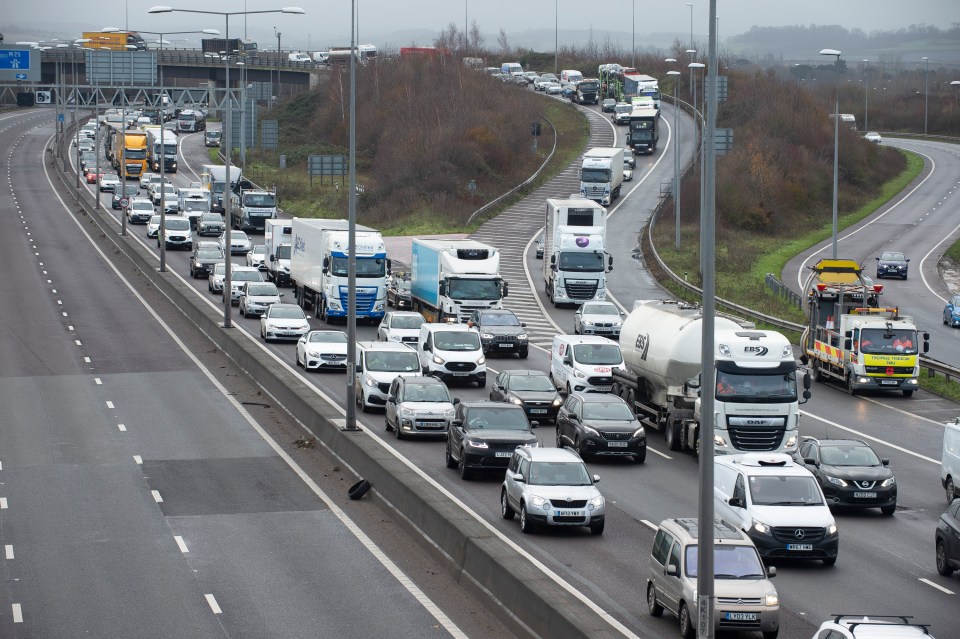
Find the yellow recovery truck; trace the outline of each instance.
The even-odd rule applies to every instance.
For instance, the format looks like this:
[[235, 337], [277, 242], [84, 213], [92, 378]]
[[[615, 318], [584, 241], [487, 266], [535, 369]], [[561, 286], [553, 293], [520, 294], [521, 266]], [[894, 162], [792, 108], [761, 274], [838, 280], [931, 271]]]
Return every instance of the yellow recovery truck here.
[[[810, 365], [814, 379], [821, 382], [830, 379], [844, 383], [851, 395], [860, 390], [898, 390], [909, 398], [918, 387], [920, 346], [917, 329], [911, 318], [900, 314], [898, 308], [881, 307], [879, 301], [884, 285], [868, 283], [863, 276], [862, 269], [856, 261], [847, 259], [822, 259], [813, 268], [805, 284], [807, 299], [806, 315], [808, 322], [801, 339], [803, 354], [801, 361]], [[929, 351], [929, 333], [923, 333], [923, 354]]]

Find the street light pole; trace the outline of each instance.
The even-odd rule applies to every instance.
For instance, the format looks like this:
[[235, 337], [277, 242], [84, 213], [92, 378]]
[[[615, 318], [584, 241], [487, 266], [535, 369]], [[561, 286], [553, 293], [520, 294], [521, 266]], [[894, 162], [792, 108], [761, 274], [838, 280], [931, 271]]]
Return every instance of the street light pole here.
[[[695, 53], [694, 47], [693, 30], [693, 13], [694, 3], [688, 1], [686, 4], [690, 9], [690, 48], [686, 51], [689, 55]], [[690, 89], [689, 93], [692, 94], [694, 89], [693, 71], [691, 69], [690, 80]], [[691, 56], [691, 63], [693, 60]]]
[[950, 84], [955, 87], [955, 110], [960, 108], [960, 80], [953, 80]]
[[631, 67], [636, 68], [635, 55], [636, 50], [635, 41], [635, 1], [637, 0], [632, 0], [632, 36], [631, 59]]
[[[692, 105], [694, 109], [696, 108], [695, 89], [694, 73], [693, 68], [690, 68], [690, 88], [688, 92], [688, 96], [694, 96], [693, 100]], [[693, 63], [694, 57], [697, 52], [695, 49], [691, 48], [686, 50], [686, 54], [690, 55], [690, 63]]]
[[356, 391], [354, 382], [356, 361], [356, 199], [357, 195], [356, 174], [356, 50], [356, 0], [351, 0], [350, 84], [349, 117], [349, 183], [348, 206], [348, 245], [350, 253], [348, 263], [347, 340], [346, 419], [344, 430], [349, 431], [359, 430], [356, 421]]
[[[230, 251], [230, 239], [232, 235], [230, 227], [231, 201], [229, 196], [232, 192], [231, 186], [230, 167], [232, 160], [232, 143], [230, 130], [232, 122], [232, 106], [230, 86], [230, 78], [229, 51], [225, 51], [224, 59], [225, 65], [225, 96], [226, 110], [224, 139], [226, 148], [225, 159], [224, 213], [226, 222], [225, 239], [225, 248], [227, 252], [225, 259], [224, 300], [224, 317], [223, 328], [232, 328], [232, 267]], [[297, 7], [286, 7], [279, 9], [226, 12], [190, 9], [176, 9], [169, 6], [154, 6], [147, 11], [151, 14], [181, 12], [223, 16], [225, 20], [225, 39], [229, 44], [229, 17], [233, 15], [276, 13], [305, 14], [304, 9]]]
[[869, 131], [868, 122], [868, 107], [869, 89], [868, 60], [863, 58], [862, 62], [864, 66], [865, 90], [865, 104], [864, 127], [864, 132]]
[[835, 101], [834, 122], [835, 126], [834, 145], [833, 190], [832, 201], [832, 258], [837, 260], [838, 250], [838, 227], [838, 161], [839, 139], [839, 62], [841, 51], [833, 49], [824, 49], [820, 51], [820, 55], [835, 56]]
[[929, 59], [926, 55], [920, 59], [925, 63], [924, 90], [924, 99], [925, 103], [924, 110], [924, 134], [927, 135], [928, 109], [928, 81]]
[[558, 0], [555, 0], [555, 70], [554, 72], [559, 75], [558, 54]]
[[[674, 76], [674, 134], [676, 138], [674, 141], [674, 178], [673, 191], [675, 222], [675, 250], [680, 251], [680, 213], [679, 146], [680, 142], [678, 120], [679, 115], [678, 92], [678, 86], [681, 73], [675, 70], [667, 71], [667, 76]], [[677, 63], [675, 59], [669, 58], [664, 61], [666, 62]]]
[[277, 87], [276, 96], [278, 100], [280, 99], [281, 81], [280, 77], [281, 69], [281, 37], [282, 33], [280, 31], [276, 31], [277, 43]]

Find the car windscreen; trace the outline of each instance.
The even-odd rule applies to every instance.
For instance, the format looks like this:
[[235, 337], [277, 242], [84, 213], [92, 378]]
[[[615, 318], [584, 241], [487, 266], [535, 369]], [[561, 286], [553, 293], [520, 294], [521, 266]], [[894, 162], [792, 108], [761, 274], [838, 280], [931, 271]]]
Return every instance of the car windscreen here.
[[[268, 312], [270, 317], [274, 319], [306, 319], [304, 312], [299, 306], [283, 306], [273, 305]], [[259, 278], [259, 273], [254, 274]]]
[[880, 261], [901, 262], [905, 261], [904, 254], [899, 252], [883, 252], [880, 257]]
[[222, 217], [218, 213], [214, 213], [206, 212], [201, 215], [201, 220], [207, 222], [222, 222]]
[[148, 210], [152, 211], [154, 208], [152, 203], [148, 201], [140, 201], [136, 200], [130, 203], [130, 208], [134, 210]]
[[190, 224], [189, 220], [185, 219], [173, 219], [168, 216], [165, 222], [165, 226], [167, 230], [174, 230], [181, 231], [190, 229]]
[[233, 270], [231, 276], [232, 282], [249, 281], [262, 281], [262, 277], [258, 270], [246, 271], [248, 270]]
[[473, 332], [438, 331], [434, 333], [434, 345], [437, 350], [450, 351], [473, 351], [480, 350], [481, 347], [479, 335]]
[[465, 426], [471, 429], [504, 430], [529, 430], [529, 424], [523, 409], [513, 405], [501, 407], [485, 407], [471, 408], [468, 412]]
[[252, 285], [248, 285], [247, 290], [247, 295], [252, 296], [278, 296], [278, 289], [273, 283], [264, 283], [262, 284]]
[[526, 482], [530, 485], [555, 486], [580, 486], [593, 485], [584, 463], [580, 462], [535, 462], [530, 465], [529, 476]]
[[519, 326], [520, 322], [514, 314], [510, 313], [483, 313], [480, 317], [480, 324], [483, 326]]
[[852, 466], [859, 467], [866, 466], [877, 467], [881, 466], [881, 462], [874, 451], [870, 447], [859, 445], [825, 445], [821, 447], [821, 463], [825, 465], [838, 466]]
[[799, 506], [818, 506], [823, 504], [818, 485], [813, 476], [809, 474], [805, 476], [786, 476], [780, 475], [750, 476], [749, 483], [751, 498], [754, 505]]
[[441, 384], [407, 384], [404, 389], [403, 398], [403, 402], [451, 402], [447, 388]]
[[604, 420], [633, 421], [634, 417], [629, 408], [624, 402], [591, 402], [583, 402], [583, 418], [586, 420]]
[[425, 321], [423, 317], [419, 315], [411, 315], [407, 316], [403, 315], [393, 317], [390, 322], [391, 328], [400, 329], [418, 329]]
[[516, 391], [523, 391], [546, 392], [556, 391], [556, 388], [551, 380], [546, 375], [510, 375], [508, 383], [509, 390]]
[[581, 364], [598, 365], [618, 365], [622, 363], [622, 356], [618, 345], [612, 343], [610, 344], [578, 344], [573, 347], [575, 361]]
[[197, 251], [197, 257], [202, 260], [220, 259], [224, 258], [222, 252], [218, 249], [203, 248]]
[[321, 343], [344, 344], [347, 342], [346, 337], [342, 332], [336, 331], [314, 331], [310, 333], [308, 341], [312, 343]]
[[[714, 576], [718, 579], [762, 579], [767, 576], [756, 550], [753, 546], [741, 545], [714, 545]], [[685, 548], [685, 572], [688, 577], [696, 578], [698, 574], [698, 545], [690, 545]]]
[[619, 312], [615, 306], [606, 304], [584, 304], [582, 308], [582, 314], [587, 315], [607, 315], [618, 316]]
[[152, 215], [149, 221], [149, 224], [158, 225], [160, 224], [160, 219], [162, 218], [158, 215]]
[[369, 371], [388, 372], [410, 372], [419, 370], [419, 360], [415, 352], [411, 352], [378, 351], [374, 350], [367, 353], [366, 358], [366, 365]]

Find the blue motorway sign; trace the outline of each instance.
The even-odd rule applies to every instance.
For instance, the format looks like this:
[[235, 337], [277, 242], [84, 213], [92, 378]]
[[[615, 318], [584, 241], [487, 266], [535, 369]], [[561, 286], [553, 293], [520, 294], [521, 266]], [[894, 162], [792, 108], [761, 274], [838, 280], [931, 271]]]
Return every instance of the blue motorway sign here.
[[16, 80], [27, 80], [28, 75], [25, 73], [16, 73], [15, 76]]
[[19, 49], [0, 49], [0, 69], [7, 70], [30, 70], [30, 51]]

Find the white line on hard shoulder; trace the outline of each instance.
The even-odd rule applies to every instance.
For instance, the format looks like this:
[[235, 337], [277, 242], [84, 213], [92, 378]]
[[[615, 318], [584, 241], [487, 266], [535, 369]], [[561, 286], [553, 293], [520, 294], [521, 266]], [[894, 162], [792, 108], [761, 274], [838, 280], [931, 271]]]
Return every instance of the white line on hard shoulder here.
[[955, 594], [954, 592], [948, 589], [925, 578], [918, 578], [918, 580], [946, 594], [951, 595]]
[[23, 617], [21, 605], [20, 603], [12, 603], [12, 615], [14, 623], [23, 623]]
[[[71, 214], [70, 218], [110, 269], [184, 353], [243, 417], [247, 422], [275, 452], [326, 505], [330, 510], [381, 563], [453, 637], [466, 639], [466, 635], [415, 585], [337, 505], [260, 426], [243, 406], [227, 390], [186, 346], [173, 330], [143, 298], [137, 290], [110, 261], [79, 221]], [[623, 630], [624, 634], [632, 639], [636, 636], [576, 590], [507, 538], [486, 522], [404, 457], [378, 437], [373, 437], [377, 442], [420, 475], [432, 483], [484, 525], [534, 562], [549, 576]], [[54, 186], [45, 163], [43, 168], [47, 182], [65, 211], [71, 211]], [[316, 388], [317, 393], [338, 410], [343, 411], [342, 407]], [[279, 362], [279, 358], [269, 349], [263, 349]], [[216, 602], [212, 595], [207, 595], [207, 599], [215, 606]], [[369, 429], [362, 427], [365, 432], [372, 435]], [[157, 499], [160, 494], [156, 491], [152, 491]], [[220, 614], [218, 605], [214, 612]]]
[[143, 464], [143, 460], [141, 456], [139, 455], [134, 455], [133, 458], [135, 462], [138, 466]]
[[175, 541], [181, 552], [185, 554], [189, 553], [189, 550], [182, 537], [178, 535], [174, 537]]
[[5, 557], [7, 560], [11, 560], [15, 558], [14, 553], [13, 546], [9, 544], [8, 544], [6, 545], [5, 546]]
[[640, 522], [655, 531], [657, 531], [658, 530], [658, 526], [650, 521], [641, 519]]
[[878, 443], [928, 462], [935, 464], [940, 465], [942, 461], [931, 458], [881, 439], [867, 434], [861, 431], [845, 426], [833, 421], [813, 414], [806, 411], [801, 411], [801, 414], [820, 421], [833, 427], [841, 429]]
[[205, 594], [204, 596], [209, 606], [214, 614], [222, 614], [222, 611], [215, 598], [213, 594]]
[[127, 429], [126, 428], [125, 424], [121, 424], [123, 423], [119, 424], [118, 425], [118, 430], [122, 432], [126, 432]]
[[8, 508], [8, 504], [7, 499], [6, 497], [0, 497], [0, 509], [6, 509]]
[[151, 493], [156, 503], [162, 503], [163, 501], [162, 497], [159, 492], [160, 491], [155, 490], [151, 490]]
[[116, 408], [115, 407], [112, 401], [107, 400], [105, 403], [107, 408], [112, 409]]

